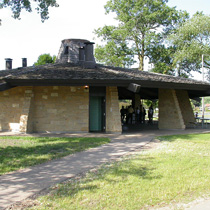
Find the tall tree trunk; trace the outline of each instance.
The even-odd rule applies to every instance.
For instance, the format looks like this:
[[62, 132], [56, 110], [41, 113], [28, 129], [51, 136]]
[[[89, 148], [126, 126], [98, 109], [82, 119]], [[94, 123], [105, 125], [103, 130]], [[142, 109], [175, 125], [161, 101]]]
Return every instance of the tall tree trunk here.
[[143, 54], [139, 54], [139, 70], [142, 71], [144, 70], [144, 56], [141, 55]]
[[139, 70], [142, 71], [144, 70], [144, 63], [145, 49], [144, 37], [145, 37], [144, 33], [142, 33], [141, 48], [141, 53], [139, 53]]

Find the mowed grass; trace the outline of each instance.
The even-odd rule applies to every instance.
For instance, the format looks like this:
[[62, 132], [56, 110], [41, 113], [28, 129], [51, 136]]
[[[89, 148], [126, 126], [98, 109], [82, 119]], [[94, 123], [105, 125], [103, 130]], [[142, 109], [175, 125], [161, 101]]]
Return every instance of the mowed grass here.
[[115, 162], [111, 164], [103, 166], [95, 172], [91, 172], [84, 178], [70, 179], [67, 183], [55, 185], [48, 194], [38, 199], [39, 205], [35, 206], [34, 209], [51, 209], [56, 210], [60, 209], [65, 210], [78, 209], [83, 210], [97, 210], [101, 209], [114, 210], [120, 210], [152, 209], [158, 207], [162, 207], [180, 202], [186, 202], [203, 195], [208, 195], [210, 191], [210, 134], [197, 134], [193, 135], [181, 135], [161, 137], [159, 138], [161, 142], [158, 148], [150, 150], [143, 151], [139, 154], [125, 158], [121, 161]]
[[59, 137], [55, 138], [51, 137], [26, 137], [0, 136], [0, 175], [13, 171], [31, 166], [55, 159], [65, 156], [91, 148], [99, 146], [107, 143], [111, 140], [107, 138], [90, 138], [86, 137], [80, 138], [69, 138], [65, 137], [61, 138]]

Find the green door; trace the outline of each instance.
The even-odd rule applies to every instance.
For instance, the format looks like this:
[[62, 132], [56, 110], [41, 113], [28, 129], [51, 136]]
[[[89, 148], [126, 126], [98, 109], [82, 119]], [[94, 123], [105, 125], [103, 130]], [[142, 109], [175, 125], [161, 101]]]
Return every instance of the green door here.
[[89, 128], [90, 131], [95, 131], [95, 132], [104, 130], [103, 129], [103, 112], [102, 105], [103, 97], [97, 96], [91, 96], [90, 99], [90, 109], [89, 117], [90, 121]]

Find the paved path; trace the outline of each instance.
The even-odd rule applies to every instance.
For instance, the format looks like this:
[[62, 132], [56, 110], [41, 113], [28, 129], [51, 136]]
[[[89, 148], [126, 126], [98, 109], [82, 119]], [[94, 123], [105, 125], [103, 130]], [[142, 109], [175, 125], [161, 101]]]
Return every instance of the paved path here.
[[[78, 174], [89, 170], [94, 167], [98, 166], [104, 163], [117, 158], [125, 154], [143, 146], [153, 139], [155, 136], [159, 135], [176, 134], [181, 133], [206, 132], [210, 130], [202, 130], [190, 129], [192, 130], [176, 131], [177, 130], [171, 131], [156, 130], [154, 131], [145, 131], [140, 133], [126, 134], [122, 135], [90, 134], [62, 134], [62, 136], [68, 136], [68, 137], [75, 136], [100, 136], [107, 137], [111, 138], [111, 143], [95, 148], [62, 158], [58, 160], [51, 161], [40, 165], [15, 172], [8, 174], [0, 176], [0, 209], [3, 209], [12, 204], [18, 201], [20, 201], [44, 189], [49, 187], [54, 184], [61, 182]], [[0, 133], [0, 135], [11, 135], [11, 133]], [[50, 136], [61, 136], [53, 134], [55, 135]]]
[[210, 210], [210, 200], [207, 200], [203, 201], [201, 203], [195, 204], [191, 207], [190, 208], [186, 208], [186, 210]]

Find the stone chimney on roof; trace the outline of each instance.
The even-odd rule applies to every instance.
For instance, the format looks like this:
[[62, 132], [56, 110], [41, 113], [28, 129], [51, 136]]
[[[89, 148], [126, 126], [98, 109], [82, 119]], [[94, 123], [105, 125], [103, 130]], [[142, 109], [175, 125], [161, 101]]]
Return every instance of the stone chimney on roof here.
[[94, 43], [87, 40], [81, 39], [66, 39], [62, 41], [60, 49], [57, 57], [56, 60], [57, 63], [72, 63], [79, 64], [84, 68], [95, 68], [95, 60], [93, 52], [93, 47]]
[[79, 61], [79, 48], [81, 48], [85, 46], [84, 42], [89, 42], [88, 40], [80, 39], [66, 39], [62, 41], [60, 49], [58, 55], [56, 59], [56, 62], [61, 63], [68, 63], [66, 62], [73, 63], [78, 63]]
[[93, 47], [95, 43], [93, 42], [85, 42], [85, 48], [84, 46], [85, 50], [85, 59], [83, 67], [86, 68], [95, 68], [95, 64], [96, 64], [93, 52], [94, 52]]
[[27, 67], [27, 58], [22, 58], [22, 67]]
[[5, 58], [6, 62], [6, 70], [11, 70], [12, 68], [12, 59], [10, 58]]

